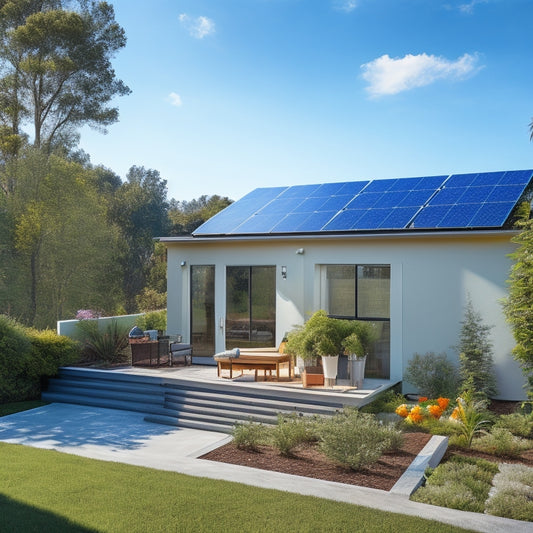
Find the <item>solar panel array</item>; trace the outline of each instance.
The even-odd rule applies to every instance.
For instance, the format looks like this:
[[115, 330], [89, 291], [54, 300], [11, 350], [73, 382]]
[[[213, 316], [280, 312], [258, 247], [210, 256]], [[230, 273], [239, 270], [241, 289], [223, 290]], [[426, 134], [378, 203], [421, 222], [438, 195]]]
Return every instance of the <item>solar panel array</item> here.
[[533, 170], [521, 170], [471, 174], [334, 183], [256, 189], [207, 221], [194, 232], [195, 236], [216, 235], [293, 234], [421, 229], [453, 229], [502, 228], [533, 178]]

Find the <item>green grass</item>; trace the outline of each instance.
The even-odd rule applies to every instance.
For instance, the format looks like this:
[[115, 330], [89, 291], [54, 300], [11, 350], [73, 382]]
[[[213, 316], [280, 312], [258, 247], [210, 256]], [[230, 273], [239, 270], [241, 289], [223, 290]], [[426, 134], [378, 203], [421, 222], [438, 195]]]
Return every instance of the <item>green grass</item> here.
[[192, 477], [176, 473], [160, 471], [117, 463], [98, 461], [52, 451], [0, 443], [0, 462], [2, 469], [0, 480], [0, 531], [51, 532], [166, 532], [278, 532], [282, 531], [301, 532], [343, 531], [388, 532], [404, 531], [429, 533], [436, 532], [457, 532], [466, 530], [423, 519], [379, 511], [348, 504], [273, 490], [255, 488], [235, 483]]
[[33, 401], [12, 402], [10, 403], [0, 404], [0, 417], [31, 409], [46, 405], [48, 403], [37, 400], [31, 400]]

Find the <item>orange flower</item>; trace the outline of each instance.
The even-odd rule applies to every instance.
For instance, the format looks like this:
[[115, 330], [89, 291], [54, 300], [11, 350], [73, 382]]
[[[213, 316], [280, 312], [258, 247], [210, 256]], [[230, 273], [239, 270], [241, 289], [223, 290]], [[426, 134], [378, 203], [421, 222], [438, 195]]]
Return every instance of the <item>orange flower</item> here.
[[458, 420], [460, 416], [459, 409], [459, 407], [455, 407], [450, 416], [450, 418], [454, 420]]
[[414, 423], [420, 423], [423, 419], [422, 410], [420, 406], [416, 404], [411, 410], [408, 415], [407, 420], [408, 420]]
[[447, 398], [439, 397], [437, 400], [437, 402], [442, 411], [445, 411], [447, 408], [449, 404], [450, 400]]
[[405, 418], [407, 417], [409, 413], [406, 404], [401, 404], [403, 405], [398, 406], [395, 411], [396, 413], [397, 414], [403, 418]]
[[421, 403], [428, 401], [428, 398], [423, 396], [421, 396], [420, 398], [419, 396], [418, 402]]
[[431, 405], [427, 407], [430, 414], [433, 418], [438, 419], [440, 418], [443, 412], [443, 411], [440, 406], [441, 405]]

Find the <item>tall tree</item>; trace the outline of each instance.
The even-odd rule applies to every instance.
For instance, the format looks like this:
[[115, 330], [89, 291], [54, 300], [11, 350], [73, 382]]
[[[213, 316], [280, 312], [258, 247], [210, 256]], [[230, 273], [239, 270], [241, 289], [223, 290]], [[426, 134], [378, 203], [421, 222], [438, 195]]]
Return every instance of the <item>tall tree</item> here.
[[[59, 0], [0, 0], [0, 56], [2, 76], [0, 80], [3, 97], [0, 101], [0, 119], [11, 135], [19, 135], [22, 123], [28, 122], [33, 125], [33, 145], [38, 148], [42, 147], [49, 151], [57, 144], [72, 144], [77, 128], [86, 125], [102, 129], [118, 120], [118, 110], [108, 105], [114, 96], [129, 94], [129, 89], [122, 81], [117, 79], [110, 60], [126, 43], [125, 31], [116, 23], [112, 6], [106, 2], [83, 0], [75, 1]], [[66, 10], [69, 6], [77, 4], [78, 10]]]
[[154, 252], [154, 238], [166, 234], [168, 230], [168, 209], [166, 180], [162, 179], [158, 171], [142, 167], [132, 166], [126, 176], [127, 180], [117, 191], [115, 195], [115, 203], [112, 210], [112, 221], [121, 228], [123, 239], [123, 247], [121, 259], [121, 265], [123, 270], [124, 290], [126, 301], [126, 311], [131, 312], [137, 310], [136, 297], [146, 284], [151, 259]]
[[169, 216], [171, 221], [172, 226], [170, 231], [171, 235], [187, 235], [191, 233], [204, 222], [229, 205], [233, 202], [227, 197], [221, 197], [217, 195], [210, 196], [204, 195], [196, 199], [189, 201], [180, 201], [172, 200], [170, 204]]

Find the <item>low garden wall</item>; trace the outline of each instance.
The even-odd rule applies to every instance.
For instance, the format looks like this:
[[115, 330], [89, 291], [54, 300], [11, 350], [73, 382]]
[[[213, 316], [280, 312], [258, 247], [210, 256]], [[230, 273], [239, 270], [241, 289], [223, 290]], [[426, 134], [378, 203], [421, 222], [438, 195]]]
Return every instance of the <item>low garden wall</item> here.
[[[99, 329], [104, 330], [112, 321], [116, 321], [121, 326], [132, 328], [135, 324], [136, 319], [145, 313], [138, 313], [140, 314], [123, 315], [111, 317], [104, 317], [98, 318]], [[80, 321], [76, 319], [70, 320], [57, 321], [57, 333], [68, 337], [75, 338], [77, 333], [76, 324]]]

